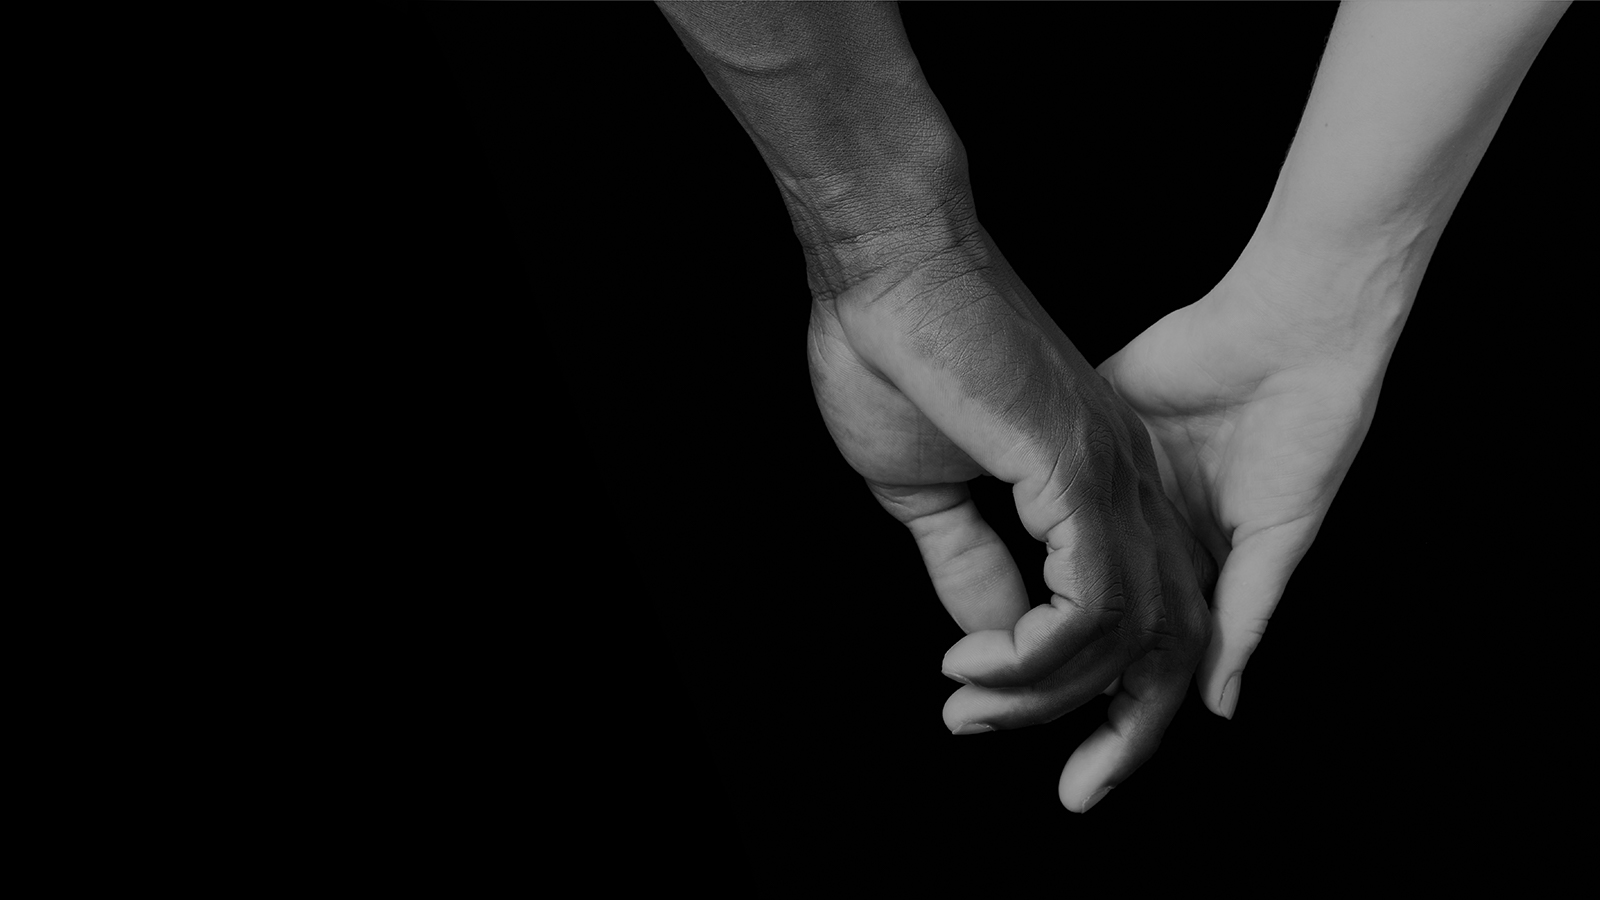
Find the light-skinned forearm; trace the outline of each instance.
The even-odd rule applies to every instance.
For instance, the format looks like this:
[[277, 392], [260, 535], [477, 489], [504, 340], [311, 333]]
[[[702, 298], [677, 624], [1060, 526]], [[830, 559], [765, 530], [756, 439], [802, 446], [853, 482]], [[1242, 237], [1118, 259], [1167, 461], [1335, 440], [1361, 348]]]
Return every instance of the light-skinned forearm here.
[[964, 152], [952, 126], [923, 76], [893, 3], [669, 2], [657, 3], [713, 86], [753, 139], [778, 183], [811, 267], [816, 290], [836, 292], [890, 256], [904, 253], [912, 240], [922, 251], [966, 240], [975, 227]]
[[1359, 331], [1373, 344], [1392, 348], [1441, 234], [1539, 50], [1568, 4], [1511, 0], [1346, 0], [1339, 11], [1304, 114], [1266, 211], [1241, 260], [1242, 267], [1278, 280], [1285, 303], [1299, 299], [1321, 304], [1318, 322]]

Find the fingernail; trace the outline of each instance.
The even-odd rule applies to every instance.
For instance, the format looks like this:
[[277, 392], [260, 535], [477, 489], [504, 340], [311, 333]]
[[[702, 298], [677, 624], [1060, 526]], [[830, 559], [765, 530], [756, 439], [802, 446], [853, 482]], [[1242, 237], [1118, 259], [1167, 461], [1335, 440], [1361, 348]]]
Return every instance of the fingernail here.
[[1081, 812], [1086, 813], [1092, 808], [1112, 790], [1114, 786], [1105, 786], [1091, 795], [1085, 802]]
[[965, 677], [948, 670], [942, 670], [942, 674], [946, 677], [964, 684], [971, 685], [971, 681]]
[[953, 731], [953, 734], [960, 735], [973, 734], [987, 732], [995, 730], [993, 726], [983, 723], [968, 723]]
[[1242, 676], [1242, 672], [1236, 672], [1227, 679], [1218, 703], [1222, 714], [1230, 721], [1233, 717], [1238, 698], [1240, 682]]

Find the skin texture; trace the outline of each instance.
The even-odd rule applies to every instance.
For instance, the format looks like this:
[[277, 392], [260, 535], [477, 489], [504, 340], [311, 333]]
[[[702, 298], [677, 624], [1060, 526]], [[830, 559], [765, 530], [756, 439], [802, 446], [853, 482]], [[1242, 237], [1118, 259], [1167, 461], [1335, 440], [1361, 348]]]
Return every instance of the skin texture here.
[[[1377, 410], [1383, 366], [1345, 356], [1309, 332], [1280, 326], [1254, 311], [1282, 291], [1237, 273], [1199, 302], [1168, 315], [1099, 368], [1148, 425], [1169, 493], [1180, 502], [1190, 523], [1223, 570], [1215, 595], [1229, 602], [1213, 604], [1214, 629], [1225, 630], [1229, 641], [1257, 643], [1292, 571], [1311, 544]], [[1219, 683], [1209, 702], [1214, 710], [1231, 718], [1240, 683]], [[1227, 647], [1216, 641], [1213, 652]]]
[[[945, 723], [959, 734], [1051, 721], [1102, 691], [1115, 694], [1106, 724], [1074, 752], [1063, 771], [1059, 796], [1068, 809], [1085, 812], [1154, 752], [1197, 667], [1206, 705], [1231, 718], [1245, 665], [1298, 563], [1311, 544], [1374, 416], [1383, 375], [1437, 240], [1530, 65], [1566, 4], [1415, 1], [1342, 5], [1305, 115], [1261, 225], [1227, 276], [1206, 297], [1161, 319], [1096, 370], [1089, 366], [1008, 266], [974, 211], [962, 145], [921, 74], [892, 4], [657, 3], [768, 163], [804, 249], [813, 299], [808, 354], [818, 407], [838, 447], [883, 506], [914, 533], [937, 595], [968, 635], [945, 654], [945, 673], [965, 684], [945, 703]], [[1011, 554], [975, 510], [964, 482], [986, 473], [1011, 484], [1021, 522], [1050, 548], [1044, 570], [1052, 601], [1031, 609]]]
[[1199, 673], [1202, 698], [1215, 713], [1233, 717], [1246, 662], [1261, 639], [1294, 569], [1309, 548], [1373, 419], [1383, 376], [1438, 240], [1536, 56], [1568, 3], [1417, 1], [1344, 3], [1339, 10], [1305, 113], [1262, 220], [1237, 262], [1208, 296], [1163, 318], [1098, 368], [1145, 420], [1161, 462], [1166, 488], [1222, 569], [1212, 607], [1212, 640]]
[[[1182, 700], [1207, 639], [1206, 593], [1215, 571], [1162, 490], [1155, 454], [1141, 421], [1084, 359], [1017, 278], [979, 222], [972, 201], [964, 149], [921, 73], [892, 4], [660, 4], [660, 8], [768, 163], [804, 251], [813, 296], [808, 359], [820, 411], [839, 448], [886, 509], [914, 533], [938, 596], [968, 635], [945, 654], [944, 671], [963, 685], [945, 704], [944, 722], [958, 733], [1019, 727], [1056, 718], [1114, 685], [1109, 722], [1074, 754], [1063, 772], [1061, 800], [1081, 812], [1151, 755]], [[1011, 555], [972, 505], [965, 482], [986, 473], [1012, 485], [1018, 514], [1030, 533], [1050, 547], [1044, 569], [1052, 600], [1032, 609]]]
[[[970, 242], [908, 268], [904, 275], [872, 277], [844, 295], [817, 297], [811, 316], [809, 356], [817, 402], [837, 446], [886, 509], [913, 532], [939, 598], [968, 635], [944, 656], [945, 674], [966, 684], [945, 703], [944, 721], [956, 733], [1019, 727], [1055, 719], [1089, 700], [1121, 676], [1106, 724], [1077, 750], [1062, 773], [1061, 800], [1070, 810], [1085, 811], [1102, 790], [1123, 780], [1153, 753], [1182, 700], [1209, 633], [1205, 597], [1215, 570], [1162, 491], [1156, 457], [1137, 417], [1087, 365], [980, 230]], [[1004, 544], [977, 513], [964, 482], [985, 472], [1011, 484], [1020, 520], [1050, 549], [1044, 566], [1052, 602], [1031, 609], [1019, 572]]]

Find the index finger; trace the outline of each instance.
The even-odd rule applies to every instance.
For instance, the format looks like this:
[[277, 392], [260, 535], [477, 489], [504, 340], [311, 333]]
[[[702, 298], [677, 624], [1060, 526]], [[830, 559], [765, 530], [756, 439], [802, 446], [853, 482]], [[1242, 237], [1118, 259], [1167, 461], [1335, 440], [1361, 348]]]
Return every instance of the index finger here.
[[1045, 560], [1045, 580], [1054, 592], [1050, 603], [1028, 610], [1011, 628], [971, 633], [948, 650], [943, 663], [947, 674], [983, 687], [1013, 687], [1031, 684], [1056, 671], [1084, 649], [1114, 631], [1133, 601], [1132, 592], [1151, 589], [1145, 582], [1153, 580], [1153, 549], [1148, 528], [1140, 527], [1144, 535], [1110, 537], [1112, 517], [1095, 511], [1093, 503], [1082, 506], [1049, 532], [1049, 540], [1055, 547]]
[[890, 486], [868, 482], [879, 502], [912, 532], [936, 593], [950, 615], [966, 633], [1011, 628], [1029, 609], [1026, 587], [1010, 551], [992, 527], [981, 517], [965, 483], [907, 486]]

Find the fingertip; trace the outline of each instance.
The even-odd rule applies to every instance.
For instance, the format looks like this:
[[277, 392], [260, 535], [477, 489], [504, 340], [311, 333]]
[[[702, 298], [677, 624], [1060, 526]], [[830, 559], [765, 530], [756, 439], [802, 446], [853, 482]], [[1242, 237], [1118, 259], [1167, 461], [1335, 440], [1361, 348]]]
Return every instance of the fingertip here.
[[1063, 768], [1058, 785], [1058, 797], [1065, 808], [1076, 813], [1086, 812], [1092, 798], [1098, 801], [1098, 795], [1112, 776], [1123, 741], [1108, 723], [1102, 725], [1076, 749]]
[[1069, 781], [1064, 779], [1060, 787], [1059, 799], [1067, 810], [1081, 815], [1086, 813], [1103, 799], [1116, 785], [1104, 785], [1085, 791], [1081, 788], [1076, 788], [1069, 786]]
[[1103, 799], [1114, 787], [1109, 785], [1101, 788], [1089, 796], [1084, 802], [1081, 809], [1081, 813], [1086, 813]]
[[[1243, 670], [1233, 672], [1226, 677], [1217, 676], [1212, 679], [1202, 692], [1202, 699], [1207, 709], [1217, 716], [1231, 720], [1236, 710]], [[1216, 686], [1220, 680], [1220, 687]]]
[[1230, 675], [1223, 687], [1217, 703], [1216, 712], [1229, 720], [1233, 718], [1236, 709], [1242, 677], [1242, 671], [1238, 671]]
[[960, 688], [951, 694], [946, 700], [942, 710], [942, 718], [947, 729], [954, 733], [967, 724], [984, 719], [983, 710], [979, 701], [979, 693], [976, 688], [969, 686]]
[[1013, 660], [1016, 654], [1011, 632], [1002, 630], [986, 630], [969, 634], [959, 640], [946, 652], [941, 665], [942, 670], [947, 676], [967, 684], [975, 684], [984, 676], [972, 674], [986, 672], [995, 666], [997, 661]]
[[1243, 670], [1260, 640], [1259, 632], [1224, 621], [1214, 621], [1213, 637], [1197, 671], [1197, 677], [1206, 706], [1216, 715], [1229, 719], [1233, 718], [1237, 704]]

